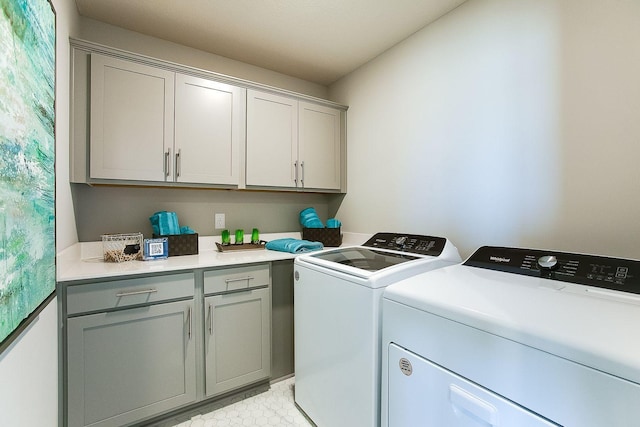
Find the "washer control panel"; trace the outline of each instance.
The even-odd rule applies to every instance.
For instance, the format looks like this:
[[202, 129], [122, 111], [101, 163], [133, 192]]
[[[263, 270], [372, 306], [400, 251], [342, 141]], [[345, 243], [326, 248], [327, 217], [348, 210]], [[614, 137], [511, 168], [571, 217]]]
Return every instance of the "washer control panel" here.
[[640, 261], [589, 255], [547, 251], [533, 249], [511, 248], [486, 246], [478, 249], [464, 264], [470, 266], [544, 278], [554, 280], [640, 294]]
[[446, 238], [429, 236], [409, 234], [391, 233], [382, 232], [375, 235], [362, 245], [368, 247], [393, 250], [413, 253], [422, 255], [439, 256], [444, 249], [446, 242]]

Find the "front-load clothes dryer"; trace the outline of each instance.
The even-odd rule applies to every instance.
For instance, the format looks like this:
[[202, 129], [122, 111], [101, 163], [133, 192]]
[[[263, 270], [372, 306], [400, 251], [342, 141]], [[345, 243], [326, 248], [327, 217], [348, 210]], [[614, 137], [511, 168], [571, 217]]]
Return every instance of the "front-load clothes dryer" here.
[[640, 261], [589, 255], [504, 247], [481, 247], [464, 263], [413, 276], [386, 288], [383, 297], [382, 425], [386, 427], [433, 426], [503, 426], [630, 427], [639, 425], [640, 409]]
[[295, 259], [294, 288], [295, 403], [318, 427], [378, 427], [380, 420], [380, 362], [381, 326], [380, 311], [382, 292], [386, 286], [412, 275], [462, 262], [457, 249], [446, 238], [392, 233], [378, 233], [361, 246], [338, 248], [301, 256]]

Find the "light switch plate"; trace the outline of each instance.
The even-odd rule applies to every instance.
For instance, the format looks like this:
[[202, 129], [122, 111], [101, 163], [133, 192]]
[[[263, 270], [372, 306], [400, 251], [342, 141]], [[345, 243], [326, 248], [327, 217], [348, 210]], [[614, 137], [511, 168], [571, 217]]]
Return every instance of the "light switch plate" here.
[[216, 213], [215, 216], [215, 226], [214, 224], [215, 229], [224, 229], [225, 227], [225, 214], [223, 213]]

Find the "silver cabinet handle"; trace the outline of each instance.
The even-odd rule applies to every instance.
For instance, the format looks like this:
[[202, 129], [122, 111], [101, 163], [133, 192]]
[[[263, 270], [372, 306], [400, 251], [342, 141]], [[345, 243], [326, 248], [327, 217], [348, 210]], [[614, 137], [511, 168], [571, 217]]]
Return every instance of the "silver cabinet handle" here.
[[165, 177], [168, 177], [170, 174], [170, 169], [169, 171], [170, 166], [169, 162], [170, 156], [170, 149], [166, 149], [168, 150], [164, 153], [164, 169]]
[[192, 325], [191, 312], [191, 308], [189, 305], [188, 310], [187, 316], [188, 328], [188, 338], [191, 339], [192, 331]]
[[134, 291], [117, 293], [115, 297], [120, 297], [136, 295], [147, 294], [155, 293], [158, 291], [155, 289], [147, 289], [149, 290]]
[[295, 175], [294, 182], [297, 188], [298, 182], [298, 161], [295, 161], [294, 164]]
[[213, 317], [212, 308], [212, 304], [209, 304], [208, 308], [209, 324], [209, 329], [210, 335], [213, 335]]
[[181, 172], [181, 149], [178, 149], [175, 159], [175, 164], [176, 178], [180, 176]]
[[252, 280], [255, 278], [251, 276], [247, 276], [245, 277], [228, 279], [224, 279], [226, 284], [239, 281], [246, 281]]
[[301, 185], [304, 189], [305, 172], [304, 165], [304, 161], [302, 161], [301, 164]]

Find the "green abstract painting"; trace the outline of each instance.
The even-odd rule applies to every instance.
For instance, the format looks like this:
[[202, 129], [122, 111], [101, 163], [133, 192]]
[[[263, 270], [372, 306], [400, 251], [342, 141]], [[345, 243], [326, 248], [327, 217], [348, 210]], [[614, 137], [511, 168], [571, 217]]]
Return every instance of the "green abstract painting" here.
[[0, 340], [3, 349], [31, 319], [55, 290], [55, 33], [56, 25], [54, 8], [48, 0], [0, 0], [0, 303]]

